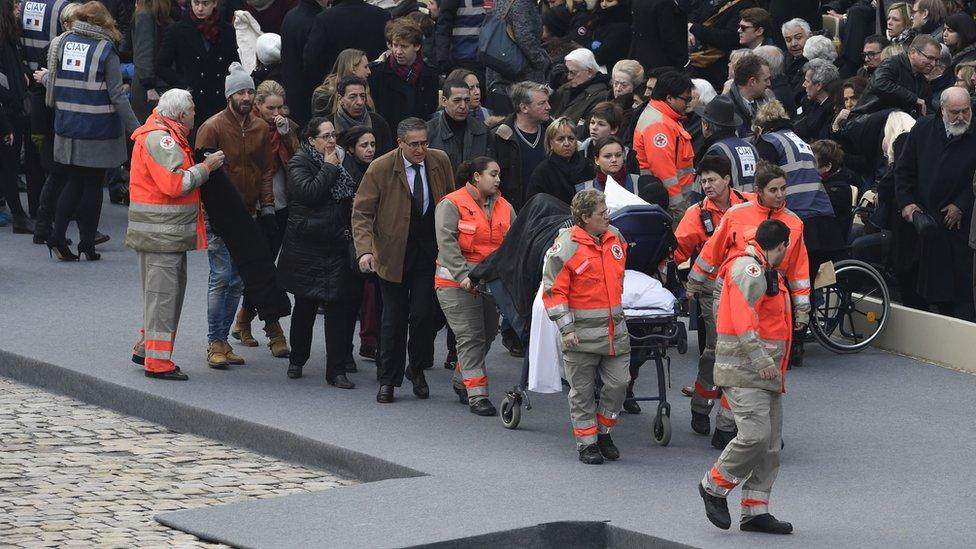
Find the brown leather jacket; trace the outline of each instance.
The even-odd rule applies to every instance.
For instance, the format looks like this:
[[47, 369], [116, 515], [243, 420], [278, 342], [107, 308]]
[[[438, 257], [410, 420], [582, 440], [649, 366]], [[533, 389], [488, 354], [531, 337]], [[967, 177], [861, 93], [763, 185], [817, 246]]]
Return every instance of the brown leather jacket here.
[[225, 153], [226, 159], [223, 169], [241, 196], [243, 201], [252, 215], [256, 212], [258, 207], [274, 209], [273, 180], [275, 168], [267, 123], [252, 113], [242, 124], [228, 107], [204, 122], [198, 130], [195, 143], [195, 149], [219, 149]]

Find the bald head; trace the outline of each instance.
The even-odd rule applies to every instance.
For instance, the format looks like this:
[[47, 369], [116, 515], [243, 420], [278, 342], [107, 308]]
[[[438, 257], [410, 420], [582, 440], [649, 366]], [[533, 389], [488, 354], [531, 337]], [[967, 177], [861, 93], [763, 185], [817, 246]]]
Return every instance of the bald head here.
[[969, 129], [972, 117], [972, 108], [969, 94], [966, 89], [959, 87], [952, 87], [945, 90], [941, 95], [941, 107], [943, 115], [943, 120], [947, 131], [950, 135], [955, 136], [961, 135]]

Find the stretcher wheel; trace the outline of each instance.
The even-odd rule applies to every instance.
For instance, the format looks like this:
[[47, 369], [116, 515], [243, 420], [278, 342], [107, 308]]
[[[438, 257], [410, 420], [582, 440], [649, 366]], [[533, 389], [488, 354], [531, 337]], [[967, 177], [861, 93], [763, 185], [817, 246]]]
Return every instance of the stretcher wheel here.
[[516, 429], [520, 423], [521, 415], [521, 404], [520, 399], [512, 395], [508, 395], [502, 400], [500, 407], [500, 417], [503, 424], [507, 429]]
[[677, 349], [679, 354], [683, 355], [687, 353], [688, 349], [688, 336], [686, 328], [684, 324], [680, 323], [678, 327], [679, 329], [678, 334]]
[[652, 427], [654, 440], [658, 445], [667, 446], [670, 441], [672, 432], [670, 418], [659, 410], [654, 419]]

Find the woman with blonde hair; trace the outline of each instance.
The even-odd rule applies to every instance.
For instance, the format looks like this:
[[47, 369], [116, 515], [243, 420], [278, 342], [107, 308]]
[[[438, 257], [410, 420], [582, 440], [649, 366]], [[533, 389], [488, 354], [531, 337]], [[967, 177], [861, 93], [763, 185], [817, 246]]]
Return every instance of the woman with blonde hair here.
[[594, 166], [586, 157], [583, 151], [579, 151], [576, 133], [576, 125], [566, 117], [561, 117], [554, 120], [545, 131], [544, 146], [547, 156], [536, 168], [529, 180], [526, 195], [527, 199], [538, 193], [546, 193], [568, 204], [576, 193], [576, 185], [594, 179]]
[[[332, 70], [318, 87], [313, 91], [312, 100], [312, 110], [313, 116], [331, 116], [338, 109], [338, 102], [336, 98], [336, 86], [340, 80], [348, 76], [356, 76], [360, 78], [367, 79], [371, 73], [369, 66], [369, 60], [365, 52], [357, 49], [350, 48], [342, 51], [338, 56]], [[374, 102], [367, 87], [367, 107], [371, 110], [375, 110]]]
[[123, 87], [119, 58], [116, 50], [121, 34], [104, 4], [92, 0], [77, 8], [71, 30], [57, 37], [50, 43], [47, 61], [48, 71], [42, 78], [46, 91], [45, 101], [55, 112], [54, 160], [58, 165], [67, 166], [67, 181], [58, 202], [54, 227], [47, 244], [51, 252], [63, 261], [74, 261], [79, 258], [67, 248], [66, 235], [68, 221], [77, 218], [80, 235], [78, 252], [89, 260], [97, 260], [101, 257], [94, 249], [102, 201], [102, 187], [107, 169], [117, 168], [128, 159], [127, 146], [128, 138], [139, 126]]
[[886, 29], [886, 36], [891, 44], [906, 44], [910, 43], [916, 34], [912, 27], [910, 12], [911, 8], [909, 4], [905, 2], [897, 2], [890, 5], [887, 10]]
[[[288, 221], [288, 202], [286, 190], [289, 161], [299, 147], [299, 125], [287, 117], [286, 96], [284, 86], [273, 80], [266, 80], [257, 87], [254, 100], [254, 112], [267, 123], [272, 148], [274, 165], [273, 188], [275, 214], [277, 230], [268, 243], [273, 258], [277, 258]], [[251, 331], [251, 323], [258, 312], [245, 298], [237, 314], [231, 334], [245, 346], [256, 347], [258, 343]]]

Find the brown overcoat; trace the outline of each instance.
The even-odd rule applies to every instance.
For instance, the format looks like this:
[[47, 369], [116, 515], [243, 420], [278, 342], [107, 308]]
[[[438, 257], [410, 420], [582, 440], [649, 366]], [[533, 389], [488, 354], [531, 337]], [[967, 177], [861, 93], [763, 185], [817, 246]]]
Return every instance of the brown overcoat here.
[[[400, 149], [396, 148], [372, 162], [364, 175], [354, 199], [352, 215], [352, 231], [357, 258], [367, 254], [373, 254], [376, 273], [384, 280], [398, 283], [402, 281], [403, 265], [410, 222], [411, 195]], [[429, 149], [425, 160], [430, 194], [429, 208], [434, 208], [445, 195], [454, 190], [454, 179], [450, 162], [446, 153], [436, 149]]]

